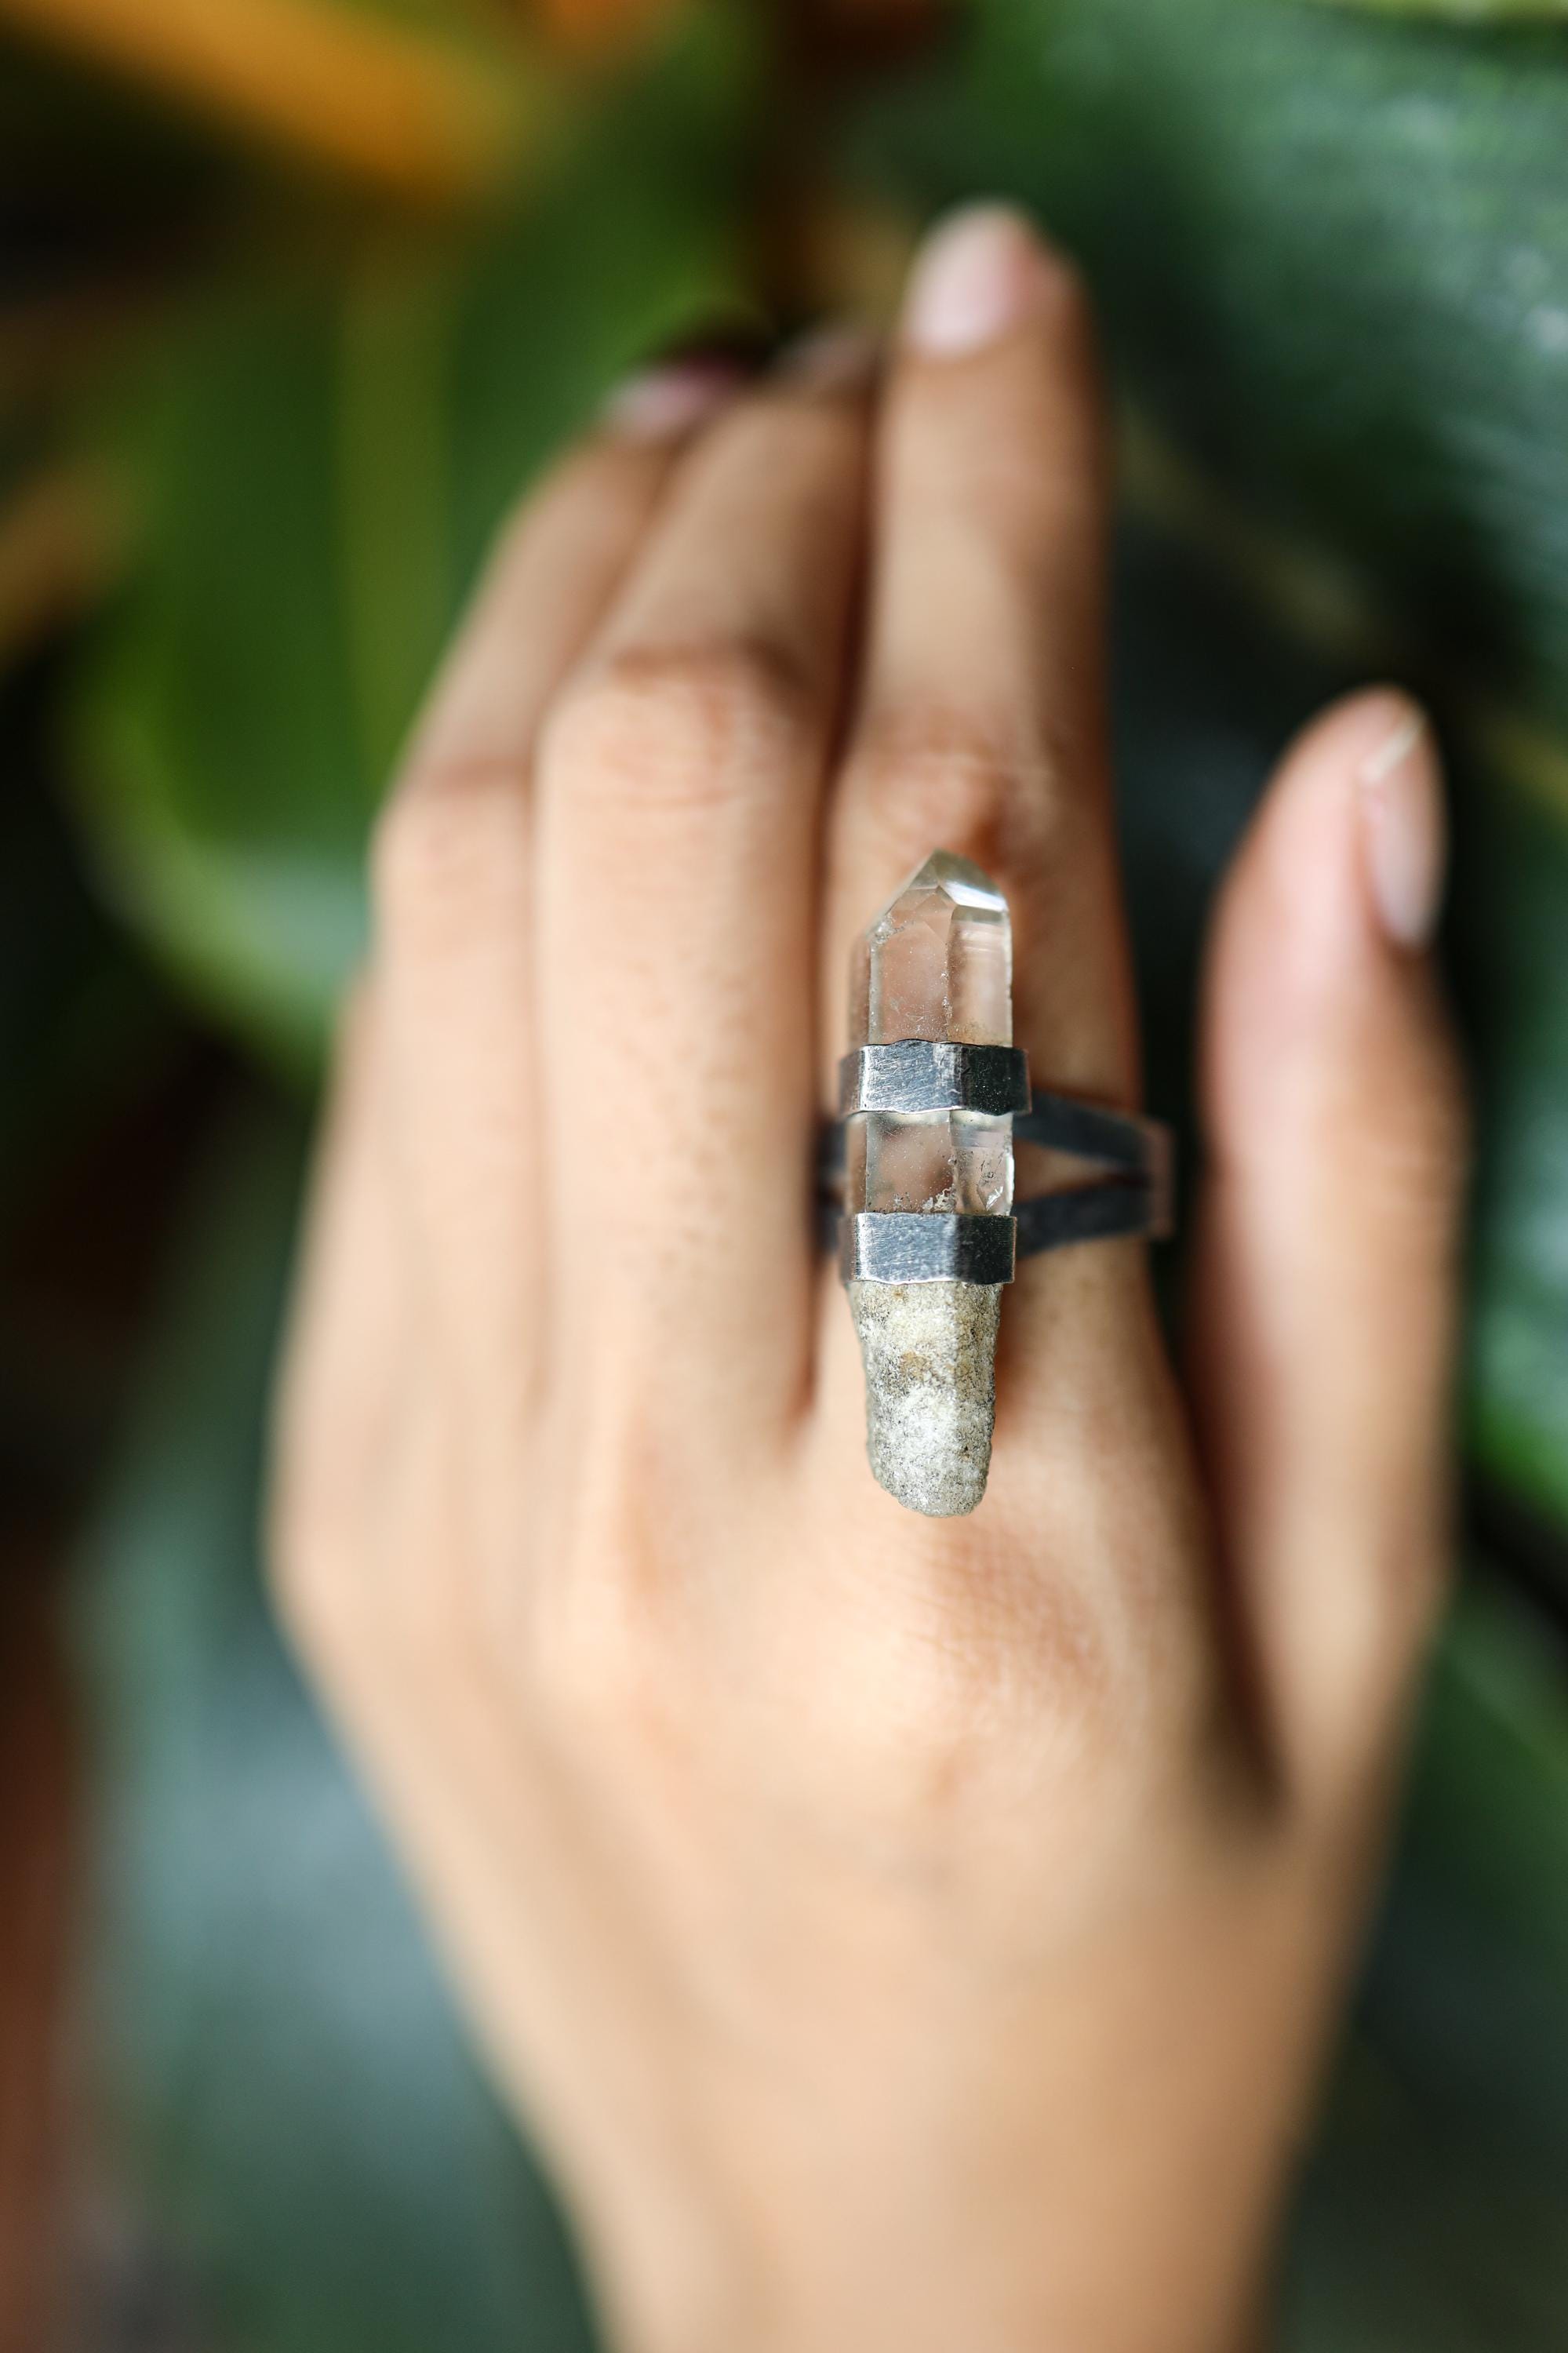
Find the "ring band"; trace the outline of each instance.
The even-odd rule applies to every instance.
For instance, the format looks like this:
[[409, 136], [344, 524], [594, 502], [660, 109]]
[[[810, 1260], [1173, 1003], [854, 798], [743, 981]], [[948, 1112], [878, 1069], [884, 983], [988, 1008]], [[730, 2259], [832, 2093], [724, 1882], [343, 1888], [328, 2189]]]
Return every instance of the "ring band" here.
[[[1171, 1229], [1172, 1158], [1168, 1133], [1153, 1121], [1031, 1088], [1026, 1055], [1012, 1044], [1012, 917], [1004, 892], [973, 860], [938, 849], [907, 878], [859, 936], [850, 967], [849, 1050], [840, 1063], [840, 1120], [822, 1140], [820, 1221], [824, 1242], [835, 1247], [865, 1372], [867, 1454], [875, 1481], [905, 1507], [942, 1518], [972, 1512], [985, 1493], [995, 1420], [995, 1361], [1001, 1297], [1022, 1256], [1113, 1236], [1155, 1235]], [[1095, 1165], [1098, 1181], [1015, 1202], [1016, 1143]]]
[[1019, 1048], [916, 1039], [858, 1046], [842, 1058], [839, 1069], [841, 1117], [878, 1111], [908, 1115], [957, 1109], [993, 1116], [1028, 1113], [1031, 1102], [1026, 1055]]
[[[1157, 1120], [1029, 1087], [1023, 1050], [913, 1040], [854, 1050], [840, 1062], [842, 1118], [825, 1128], [820, 1167], [822, 1246], [837, 1252], [842, 1279], [891, 1282], [955, 1281], [986, 1284], [1011, 1282], [1019, 1260], [1082, 1242], [1128, 1237], [1167, 1238], [1174, 1225], [1174, 1154], [1171, 1130]], [[1008, 1217], [887, 1212], [842, 1213], [845, 1118], [874, 1110], [912, 1114], [952, 1108], [996, 1115], [1012, 1109], [1012, 1138], [1096, 1164], [1115, 1173], [1094, 1183], [1026, 1198]], [[1005, 1090], [1024, 1107], [999, 1100]]]
[[843, 1215], [840, 1219], [840, 1270], [842, 1279], [894, 1283], [943, 1281], [985, 1285], [1006, 1284], [1014, 1279], [1018, 1221], [1012, 1216], [884, 1212]]

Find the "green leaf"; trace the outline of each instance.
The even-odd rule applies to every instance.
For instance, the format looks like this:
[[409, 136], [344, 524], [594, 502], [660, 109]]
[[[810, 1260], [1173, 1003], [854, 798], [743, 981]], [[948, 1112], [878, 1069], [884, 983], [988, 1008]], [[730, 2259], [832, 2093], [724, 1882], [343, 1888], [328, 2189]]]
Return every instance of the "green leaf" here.
[[1568, 814], [1568, 437], [1561, 430], [1568, 392], [1568, 44], [1558, 32], [1515, 27], [1489, 37], [1331, 8], [1216, 0], [976, 0], [969, 37], [936, 70], [863, 109], [855, 135], [862, 170], [922, 207], [984, 187], [1027, 200], [1086, 263], [1125, 380], [1158, 428], [1258, 529], [1332, 558], [1355, 588], [1355, 621], [1369, 608], [1414, 673], [1531, 723], [1545, 748], [1531, 771]]
[[1457, 840], [1457, 979], [1467, 1017], [1476, 1102], [1483, 1145], [1477, 1177], [1472, 1252], [1470, 1335], [1466, 1396], [1469, 1440], [1477, 1461], [1493, 1481], [1568, 1527], [1568, 839], [1539, 809], [1494, 795], [1467, 802]]
[[1568, 16], [1566, 0], [1320, 0], [1320, 4], [1361, 9], [1377, 14], [1449, 20], [1458, 24], [1482, 26], [1516, 21], [1561, 19]]
[[1349, 2050], [1299, 2211], [1285, 2344], [1297, 2353], [1557, 2353], [1568, 2302], [1568, 1693], [1535, 1627], [1495, 1583], [1481, 1577], [1467, 1592], [1447, 1630], [1431, 1684], [1400, 1857]]
[[[167, 1051], [172, 1011], [131, 947], [108, 923], [84, 885], [69, 838], [52, 797], [43, 745], [46, 670], [36, 667], [0, 681], [0, 759], [6, 784], [0, 804], [0, 1220], [33, 1197], [87, 1122], [98, 1121]], [[18, 1402], [34, 1384], [37, 1367], [17, 1366]]]
[[224, 2344], [265, 2353], [580, 2353], [590, 2339], [551, 2200], [465, 2052], [422, 1936], [363, 1802], [281, 1651], [259, 1583], [256, 1542], [265, 1391], [301, 1166], [298, 1119], [261, 1103], [238, 1124], [209, 1170], [187, 1226], [187, 1258], [154, 1331], [122, 1459], [86, 1548], [79, 1641], [93, 1704], [96, 1898], [89, 1936], [96, 2045], [132, 2170], [210, 2304]]
[[365, 253], [346, 277], [323, 264], [206, 304], [153, 360], [129, 439], [146, 527], [139, 573], [89, 669], [77, 733], [84, 811], [107, 887], [185, 982], [274, 1055], [307, 1066], [364, 939], [361, 862], [366, 828], [401, 737], [497, 519], [543, 459], [626, 366], [677, 332], [740, 301], [734, 208], [748, 70], [745, 44], [709, 19], [570, 141], [548, 188], [520, 200], [513, 218], [461, 242], [402, 240]]

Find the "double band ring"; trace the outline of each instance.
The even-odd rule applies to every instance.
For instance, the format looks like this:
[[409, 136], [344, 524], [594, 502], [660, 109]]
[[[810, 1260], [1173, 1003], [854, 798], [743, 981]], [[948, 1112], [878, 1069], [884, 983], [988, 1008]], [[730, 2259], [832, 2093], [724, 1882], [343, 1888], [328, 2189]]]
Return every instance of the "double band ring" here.
[[[1172, 1224], [1172, 1155], [1169, 1131], [1157, 1121], [1031, 1087], [1026, 1053], [1012, 1043], [1011, 923], [1004, 896], [973, 863], [938, 850], [894, 895], [858, 943], [851, 989], [852, 1045], [840, 1064], [840, 1117], [825, 1134], [819, 1179], [822, 1240], [837, 1250], [866, 1366], [869, 1458], [881, 1485], [911, 1508], [944, 1516], [974, 1509], [985, 1489], [994, 1415], [994, 1352], [1000, 1296], [1021, 1258], [1089, 1240], [1168, 1235]], [[1094, 1179], [1013, 1202], [1014, 1146], [1028, 1143], [1099, 1171]]]

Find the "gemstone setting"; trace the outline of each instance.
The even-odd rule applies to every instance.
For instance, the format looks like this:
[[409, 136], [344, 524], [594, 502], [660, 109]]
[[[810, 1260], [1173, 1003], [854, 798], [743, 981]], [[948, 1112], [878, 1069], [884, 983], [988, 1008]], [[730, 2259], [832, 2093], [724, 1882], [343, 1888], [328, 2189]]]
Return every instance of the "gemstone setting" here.
[[[985, 1235], [1003, 1220], [1011, 1244], [1013, 1182], [1012, 1111], [991, 1106], [1027, 1098], [1027, 1075], [1013, 1057], [975, 1055], [973, 1073], [951, 1050], [1012, 1048], [1012, 924], [1005, 896], [978, 865], [949, 851], [934, 851], [893, 895], [857, 943], [851, 980], [851, 1049], [890, 1049], [878, 1081], [875, 1051], [862, 1051], [845, 1082], [845, 1211], [868, 1239], [885, 1240], [927, 1218], [984, 1221], [969, 1230]], [[904, 1267], [950, 1265], [951, 1256], [909, 1249], [873, 1253], [858, 1241], [846, 1264], [882, 1261], [901, 1271], [890, 1280], [851, 1271], [846, 1286], [865, 1365], [869, 1455], [878, 1482], [907, 1507], [944, 1517], [971, 1511], [985, 1491], [994, 1411], [993, 1362], [1001, 1281], [954, 1279], [945, 1272], [901, 1278]], [[1011, 1250], [983, 1254], [987, 1265], [1012, 1264]]]

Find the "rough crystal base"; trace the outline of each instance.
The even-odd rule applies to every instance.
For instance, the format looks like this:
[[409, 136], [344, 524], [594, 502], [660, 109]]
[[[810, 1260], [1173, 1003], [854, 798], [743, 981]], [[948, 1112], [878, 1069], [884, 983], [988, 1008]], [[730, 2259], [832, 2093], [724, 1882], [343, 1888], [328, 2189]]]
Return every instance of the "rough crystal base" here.
[[907, 1508], [932, 1516], [959, 1516], [971, 1512], [984, 1496], [994, 1419], [994, 1356], [1001, 1288], [952, 1282], [891, 1284], [855, 1280], [847, 1288], [865, 1372], [868, 1459], [880, 1486]]

